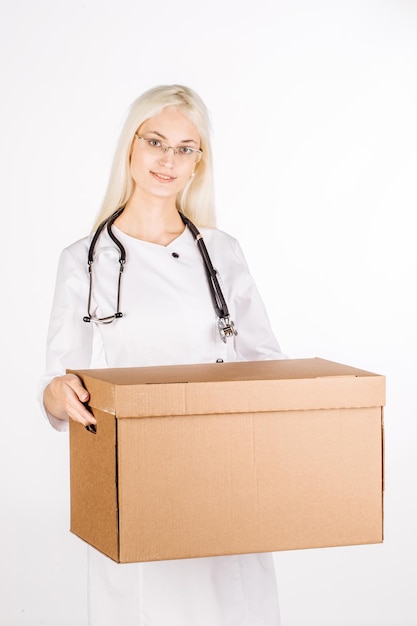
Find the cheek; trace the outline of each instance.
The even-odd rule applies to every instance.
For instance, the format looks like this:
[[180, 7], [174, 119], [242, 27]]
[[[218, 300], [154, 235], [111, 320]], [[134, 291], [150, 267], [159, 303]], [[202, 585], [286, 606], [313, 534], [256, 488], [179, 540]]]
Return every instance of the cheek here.
[[185, 181], [189, 181], [188, 180], [192, 175], [192, 174], [195, 169], [195, 163], [189, 163], [191, 164], [186, 163], [182, 168], [182, 176]]
[[132, 178], [135, 180], [139, 178], [149, 169], [144, 162], [143, 158], [139, 155], [137, 151], [133, 151], [130, 162], [130, 170]]

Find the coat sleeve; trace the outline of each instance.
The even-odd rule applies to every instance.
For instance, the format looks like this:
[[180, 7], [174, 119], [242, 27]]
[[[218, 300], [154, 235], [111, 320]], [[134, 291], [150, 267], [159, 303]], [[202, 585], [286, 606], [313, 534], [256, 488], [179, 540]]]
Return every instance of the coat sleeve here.
[[54, 377], [65, 374], [67, 368], [84, 369], [90, 367], [93, 345], [93, 325], [83, 322], [83, 316], [86, 312], [88, 293], [88, 273], [87, 264], [82, 262], [86, 257], [85, 247], [78, 245], [75, 249], [67, 248], [61, 254], [58, 266], [54, 296], [47, 337], [46, 358], [46, 370], [40, 381], [38, 389], [38, 397], [43, 411], [53, 427], [57, 430], [68, 430], [68, 423], [55, 418], [46, 411], [43, 402], [43, 394], [46, 387]]
[[235, 347], [237, 359], [247, 361], [284, 359], [289, 358], [282, 351], [272, 329], [267, 312], [254, 280], [250, 273], [249, 269], [238, 240], [234, 240], [234, 253], [238, 260], [239, 268], [233, 281], [234, 287], [234, 296], [233, 300], [235, 308], [234, 315], [238, 334], [235, 338]]

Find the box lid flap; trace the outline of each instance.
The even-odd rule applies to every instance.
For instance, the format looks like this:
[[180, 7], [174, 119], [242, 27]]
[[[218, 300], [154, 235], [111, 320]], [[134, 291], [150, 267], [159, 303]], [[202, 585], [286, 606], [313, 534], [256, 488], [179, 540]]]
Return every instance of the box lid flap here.
[[378, 406], [385, 405], [385, 377], [380, 375], [319, 358], [305, 359], [289, 359], [261, 361], [148, 367], [71, 370], [79, 375], [90, 393], [90, 406], [115, 415], [119, 418], [134, 417], [254, 412]]

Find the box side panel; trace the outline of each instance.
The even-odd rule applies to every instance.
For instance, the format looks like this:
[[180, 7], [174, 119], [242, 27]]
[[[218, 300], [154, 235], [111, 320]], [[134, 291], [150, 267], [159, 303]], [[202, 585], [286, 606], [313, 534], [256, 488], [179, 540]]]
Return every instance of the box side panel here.
[[246, 530], [245, 536], [256, 530], [256, 515], [250, 504], [255, 497], [256, 486], [253, 462], [252, 417], [240, 415], [207, 416], [118, 420], [120, 452], [119, 464], [120, 476], [120, 561], [147, 561], [233, 553], [238, 545], [235, 537], [236, 523]]
[[94, 414], [97, 420], [97, 434], [89, 433], [80, 423], [70, 422], [70, 470], [71, 492], [71, 531], [87, 542], [113, 559], [118, 561], [118, 518], [117, 495], [116, 438], [116, 420], [114, 416], [94, 409]]
[[382, 493], [381, 408], [241, 414], [119, 420], [120, 520], [120, 560], [124, 562], [182, 558], [202, 556], [374, 543], [382, 541]]
[[295, 413], [291, 417], [284, 413], [279, 429], [271, 415], [260, 423], [256, 433], [256, 447], [263, 460], [258, 466], [258, 495], [263, 509], [259, 508], [260, 519], [270, 541], [278, 527], [280, 547], [271, 549], [284, 549], [339, 546], [383, 542], [383, 484], [382, 421], [381, 408], [347, 409]]

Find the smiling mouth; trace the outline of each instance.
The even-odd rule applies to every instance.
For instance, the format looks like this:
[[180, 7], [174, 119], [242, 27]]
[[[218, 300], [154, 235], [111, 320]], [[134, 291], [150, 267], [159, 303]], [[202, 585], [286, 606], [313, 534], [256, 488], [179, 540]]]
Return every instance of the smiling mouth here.
[[170, 182], [175, 180], [175, 177], [174, 177], [164, 174], [151, 171], [152, 176], [158, 180], [165, 182]]

